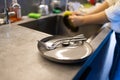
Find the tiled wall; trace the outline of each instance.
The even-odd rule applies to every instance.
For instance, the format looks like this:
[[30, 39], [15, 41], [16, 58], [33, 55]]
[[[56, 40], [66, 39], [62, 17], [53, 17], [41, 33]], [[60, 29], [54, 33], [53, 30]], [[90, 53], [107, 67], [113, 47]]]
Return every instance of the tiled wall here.
[[[18, 2], [21, 6], [22, 11], [22, 15], [26, 15], [31, 12], [37, 12], [38, 11], [37, 7], [39, 4], [41, 0], [18, 0]], [[0, 0], [0, 12], [3, 12], [4, 8], [4, 0]], [[61, 7], [64, 7], [65, 3], [66, 0], [61, 0]], [[78, 1], [82, 3], [86, 1], [87, 0], [68, 0], [71, 1]], [[46, 0], [46, 4], [48, 4], [49, 5], [51, 1], [52, 0]], [[9, 6], [12, 0], [7, 0], [8, 4], [8, 6]]]

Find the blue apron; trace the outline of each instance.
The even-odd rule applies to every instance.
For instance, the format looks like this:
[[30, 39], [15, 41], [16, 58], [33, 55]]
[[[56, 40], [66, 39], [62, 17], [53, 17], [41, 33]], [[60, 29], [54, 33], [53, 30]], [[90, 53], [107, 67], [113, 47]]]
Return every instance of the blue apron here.
[[110, 73], [109, 78], [111, 80], [120, 80], [120, 33], [115, 33], [116, 39], [116, 44], [114, 53], [113, 62]]

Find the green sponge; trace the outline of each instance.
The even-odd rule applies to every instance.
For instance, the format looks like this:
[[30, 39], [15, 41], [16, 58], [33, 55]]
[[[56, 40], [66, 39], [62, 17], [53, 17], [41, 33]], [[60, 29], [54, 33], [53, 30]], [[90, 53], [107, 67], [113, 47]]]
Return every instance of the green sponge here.
[[28, 17], [32, 18], [37, 19], [41, 17], [41, 14], [39, 13], [30, 13], [29, 12]]
[[61, 10], [57, 9], [53, 9], [53, 13], [57, 13], [55, 14], [61, 13]]

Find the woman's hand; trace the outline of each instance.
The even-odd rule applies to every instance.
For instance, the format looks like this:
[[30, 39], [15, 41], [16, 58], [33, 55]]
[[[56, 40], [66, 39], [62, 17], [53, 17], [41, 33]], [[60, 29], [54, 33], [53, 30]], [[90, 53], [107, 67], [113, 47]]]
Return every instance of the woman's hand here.
[[72, 15], [69, 16], [69, 18], [71, 22], [74, 26], [79, 26], [87, 24], [103, 24], [107, 22], [109, 22], [109, 21], [105, 13], [105, 11], [101, 11], [101, 12], [95, 14], [82, 16]]
[[83, 21], [83, 16], [71, 15], [70, 14], [69, 18], [71, 22], [73, 25], [73, 26], [77, 27], [83, 25], [84, 24]]
[[98, 7], [96, 7], [96, 9], [92, 11], [92, 12], [88, 14], [89, 13], [85, 14], [79, 11], [75, 12], [72, 12], [72, 15], [69, 16], [69, 18], [74, 27], [83, 26], [81, 25], [90, 24], [103, 24], [107, 22], [109, 22], [109, 21], [106, 15], [104, 10], [108, 8], [109, 6], [107, 2], [105, 1]]
[[85, 16], [87, 14], [79, 11], [75, 11], [74, 13], [73, 11], [71, 15], [69, 15], [69, 18], [74, 27], [77, 27], [83, 25], [83, 16]]

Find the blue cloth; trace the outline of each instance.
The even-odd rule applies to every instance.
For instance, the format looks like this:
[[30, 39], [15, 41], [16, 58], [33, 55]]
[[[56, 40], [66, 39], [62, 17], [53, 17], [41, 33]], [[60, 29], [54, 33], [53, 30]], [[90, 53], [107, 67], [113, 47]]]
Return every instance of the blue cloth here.
[[116, 44], [114, 54], [113, 62], [110, 73], [109, 78], [111, 80], [120, 80], [120, 33], [115, 33], [116, 39]]

